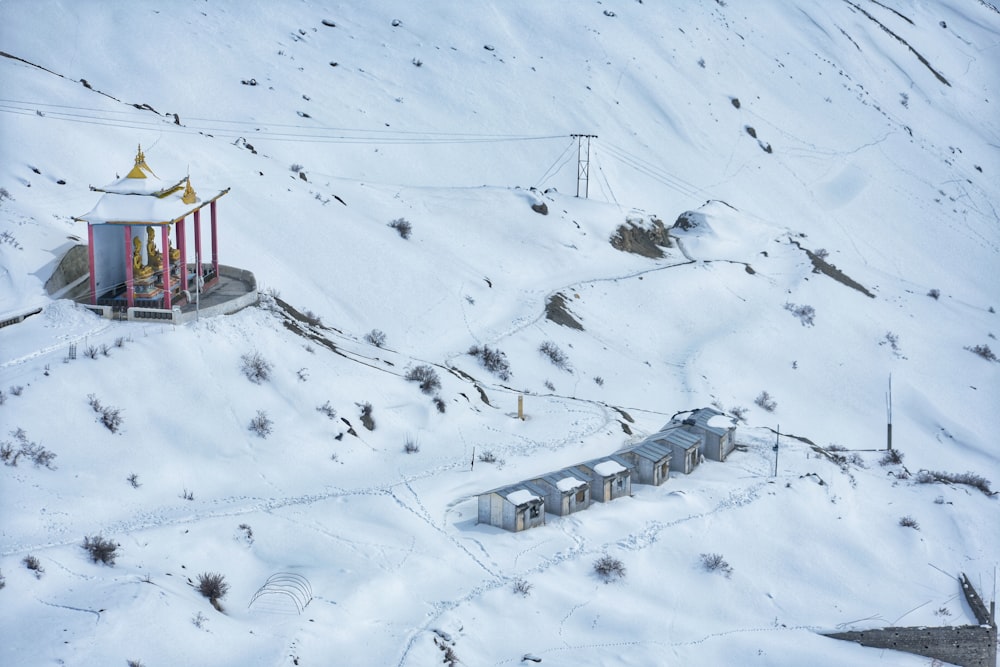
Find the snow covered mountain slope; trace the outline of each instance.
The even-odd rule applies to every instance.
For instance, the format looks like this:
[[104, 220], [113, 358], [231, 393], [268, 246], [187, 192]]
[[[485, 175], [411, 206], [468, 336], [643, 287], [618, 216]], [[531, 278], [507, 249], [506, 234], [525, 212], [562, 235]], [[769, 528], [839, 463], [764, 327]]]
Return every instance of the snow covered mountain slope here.
[[[0, 320], [42, 307], [23, 323], [0, 328], [0, 443], [32, 442], [56, 454], [53, 470], [20, 462], [0, 469], [0, 622], [16, 630], [1, 649], [9, 664], [418, 665], [457, 655], [463, 664], [517, 664], [529, 653], [549, 664], [927, 664], [925, 659], [837, 642], [820, 634], [846, 628], [971, 623], [954, 578], [963, 570], [990, 597], [998, 550], [996, 498], [966, 484], [917, 484], [920, 469], [999, 483], [1000, 365], [969, 350], [998, 347], [1000, 200], [1000, 11], [988, 1], [644, 2], [625, 0], [585, 3], [31, 2], [0, 3]], [[67, 250], [87, 237], [76, 217], [93, 208], [98, 187], [129, 170], [138, 143], [157, 175], [233, 189], [220, 203], [222, 262], [254, 271], [265, 295], [261, 307], [178, 327], [107, 322], [46, 293], [45, 282]], [[476, 523], [475, 494], [615, 451], [659, 429], [675, 413], [711, 404], [742, 416], [734, 456], [615, 501], [516, 535]], [[620, 251], [611, 244], [623, 229], [669, 227], [683, 217], [658, 259]], [[288, 595], [248, 606], [268, 577], [282, 571], [306, 577], [314, 597], [301, 613]], [[201, 572], [222, 572], [231, 587], [220, 615], [192, 586]], [[89, 562], [79, 543], [98, 534], [121, 545], [114, 568]], [[904, 463], [882, 466], [888, 376], [892, 377], [894, 438]], [[505, 379], [466, 354], [472, 345], [503, 351], [511, 368]], [[241, 356], [255, 352], [274, 366], [269, 381], [252, 385], [241, 373]], [[626, 577], [607, 585], [593, 575], [593, 562], [605, 553], [624, 562]], [[587, 198], [577, 197], [579, 134], [591, 135]], [[404, 378], [409, 368], [432, 367], [442, 385], [432, 396]], [[94, 402], [120, 410], [121, 428], [114, 434], [95, 419]], [[705, 553], [725, 556], [730, 576], [700, 566]], [[580, 330], [545, 317], [560, 301]], [[266, 439], [247, 429], [261, 412], [273, 423]], [[566, 355], [561, 368], [538, 350], [545, 342]], [[387, 224], [401, 217], [413, 227], [406, 240]], [[763, 391], [778, 404], [771, 412], [754, 403]], [[364, 403], [372, 405], [373, 431], [360, 422]], [[386, 334], [382, 348], [365, 341], [374, 328]], [[29, 555], [45, 569], [39, 577], [22, 562]], [[283, 304], [312, 316], [299, 324]], [[515, 419], [519, 394], [528, 418]]]

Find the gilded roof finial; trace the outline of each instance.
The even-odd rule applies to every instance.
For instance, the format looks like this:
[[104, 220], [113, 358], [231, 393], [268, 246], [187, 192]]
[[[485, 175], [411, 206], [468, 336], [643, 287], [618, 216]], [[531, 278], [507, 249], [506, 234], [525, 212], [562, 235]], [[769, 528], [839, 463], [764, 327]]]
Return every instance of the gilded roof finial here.
[[146, 171], [155, 176], [155, 174], [145, 162], [145, 157], [140, 144], [138, 148], [134, 166], [131, 171], [127, 174], [127, 178], [142, 179], [146, 179]]
[[182, 195], [182, 202], [189, 205], [197, 202], [198, 200], [196, 193], [193, 188], [191, 183], [189, 175], [186, 180], [186, 184], [185, 189]]

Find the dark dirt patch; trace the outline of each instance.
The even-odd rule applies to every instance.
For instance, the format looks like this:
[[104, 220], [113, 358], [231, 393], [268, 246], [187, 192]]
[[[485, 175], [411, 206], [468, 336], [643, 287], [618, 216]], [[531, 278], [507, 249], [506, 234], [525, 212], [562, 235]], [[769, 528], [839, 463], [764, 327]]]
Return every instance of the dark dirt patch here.
[[480, 395], [481, 400], [487, 405], [492, 407], [487, 395], [483, 388], [477, 384], [473, 386], [475, 386], [478, 391]]
[[801, 246], [797, 241], [791, 239], [791, 242], [806, 253], [813, 265], [813, 273], [821, 273], [832, 278], [838, 282], [862, 293], [870, 298], [875, 298], [875, 295], [862, 285], [845, 274], [834, 265], [825, 261], [810, 250]]
[[545, 310], [546, 318], [560, 325], [583, 331], [584, 329], [582, 325], [567, 309], [565, 296], [559, 292], [550, 297], [546, 305]]

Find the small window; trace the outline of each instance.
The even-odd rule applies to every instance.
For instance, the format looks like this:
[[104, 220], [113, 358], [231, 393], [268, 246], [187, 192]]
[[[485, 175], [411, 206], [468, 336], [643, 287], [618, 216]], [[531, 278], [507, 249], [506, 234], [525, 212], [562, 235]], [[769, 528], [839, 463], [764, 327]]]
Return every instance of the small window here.
[[529, 514], [531, 518], [538, 518], [540, 515], [540, 508], [537, 504], [531, 506]]
[[624, 477], [621, 477], [617, 478], [617, 487], [619, 490], [623, 490], [625, 485], [625, 481]]

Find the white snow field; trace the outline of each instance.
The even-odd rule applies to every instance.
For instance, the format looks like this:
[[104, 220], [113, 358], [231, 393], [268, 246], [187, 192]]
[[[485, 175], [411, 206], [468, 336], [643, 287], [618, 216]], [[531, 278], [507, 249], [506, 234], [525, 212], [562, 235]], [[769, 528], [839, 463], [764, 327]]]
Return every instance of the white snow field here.
[[[1000, 409], [1000, 319], [1000, 9], [988, 0], [754, 0], [551, 2], [409, 2], [1, 0], [0, 22], [0, 321], [42, 310], [0, 331], [0, 547], [0, 663], [7, 665], [520, 665], [930, 665], [931, 659], [826, 638], [844, 629], [975, 624], [956, 579], [964, 571], [988, 601], [996, 590]], [[189, 175], [195, 189], [232, 188], [219, 202], [220, 262], [252, 271], [262, 289], [260, 306], [180, 325], [107, 321], [44, 287], [66, 251], [88, 238], [80, 217], [96, 205], [100, 187], [129, 172], [138, 146], [163, 182]], [[477, 522], [477, 494], [606, 455], [656, 432], [677, 413], [711, 405], [738, 416], [737, 452], [655, 487], [633, 484], [631, 495], [516, 534]], [[686, 213], [657, 258], [621, 251], [610, 243], [622, 227], [668, 229]], [[229, 587], [218, 611], [196, 588], [201, 573], [221, 573]], [[118, 545], [113, 565], [91, 562], [81, 543], [99, 535]], [[467, 352], [473, 345], [503, 352], [511, 373], [502, 379]], [[269, 379], [255, 385], [241, 373], [241, 356], [255, 353], [272, 366]], [[883, 465], [891, 376], [893, 438], [903, 463]], [[404, 376], [421, 365], [433, 370], [441, 385], [427, 394]], [[605, 583], [593, 566], [602, 555], [621, 560], [625, 576]], [[57, 456], [47, 468], [13, 452], [32, 444]], [[582, 329], [545, 317], [553, 296]], [[981, 483], [919, 483], [923, 470]], [[119, 411], [116, 432], [103, 426], [93, 404]], [[266, 438], [247, 427], [261, 413], [271, 424]], [[544, 342], [565, 356], [561, 368], [538, 350]], [[728, 568], [705, 569], [702, 554], [721, 555]], [[402, 217], [412, 226], [406, 239], [388, 224]], [[283, 303], [313, 320], [295, 326]], [[365, 340], [374, 329], [385, 333], [382, 348]], [[755, 402], [763, 391], [776, 403], [770, 412]], [[376, 427], [361, 425], [366, 402]]]

